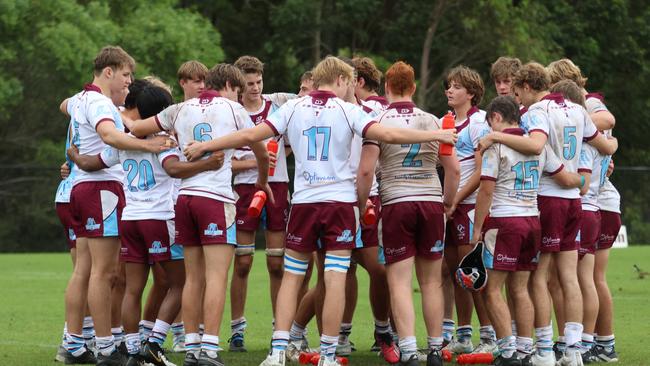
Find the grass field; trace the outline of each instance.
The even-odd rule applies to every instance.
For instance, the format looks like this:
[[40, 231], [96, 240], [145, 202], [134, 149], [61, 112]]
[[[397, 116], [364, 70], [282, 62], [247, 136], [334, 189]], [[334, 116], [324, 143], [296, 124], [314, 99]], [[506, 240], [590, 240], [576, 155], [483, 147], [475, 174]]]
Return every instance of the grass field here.
[[[4, 323], [4, 333], [0, 338], [0, 365], [55, 365], [53, 358], [60, 340], [63, 323], [63, 296], [71, 265], [67, 254], [0, 254], [0, 275], [3, 280], [0, 302], [0, 318]], [[650, 365], [650, 347], [644, 345], [650, 329], [650, 313], [647, 306], [650, 301], [650, 276], [640, 280], [633, 268], [634, 263], [646, 271], [650, 271], [650, 246], [613, 250], [609, 272], [609, 279], [615, 303], [615, 327], [617, 339], [617, 350], [621, 358], [620, 366]], [[246, 341], [249, 352], [245, 354], [223, 354], [228, 365], [258, 365], [264, 357], [270, 340], [272, 315], [269, 301], [267, 280], [262, 253], [258, 252], [251, 276], [247, 309], [248, 327]], [[367, 297], [367, 276], [360, 268], [359, 273], [360, 295], [351, 338], [359, 350], [349, 359], [354, 365], [386, 365], [377, 356], [367, 351], [372, 343], [372, 319]], [[222, 346], [227, 347], [225, 340], [229, 337], [229, 321], [224, 321], [222, 328]], [[422, 317], [418, 315], [418, 339], [422, 342], [425, 338]], [[311, 326], [309, 336], [310, 344], [318, 346], [317, 332]], [[182, 365], [182, 355], [171, 355], [172, 360]], [[229, 311], [227, 307], [224, 319], [229, 319]], [[415, 293], [415, 300], [419, 301], [419, 293]]]

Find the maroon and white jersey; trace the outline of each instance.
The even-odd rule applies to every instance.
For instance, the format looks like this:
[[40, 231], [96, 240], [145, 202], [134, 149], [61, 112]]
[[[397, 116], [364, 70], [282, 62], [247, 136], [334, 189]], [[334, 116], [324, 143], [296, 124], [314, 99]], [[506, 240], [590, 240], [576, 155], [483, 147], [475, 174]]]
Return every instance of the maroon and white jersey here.
[[[215, 90], [203, 91], [200, 96], [168, 107], [156, 116], [156, 120], [162, 130], [173, 131], [178, 139], [179, 146], [183, 147], [192, 141], [207, 141], [224, 136], [245, 128], [252, 128], [253, 124], [245, 110], [241, 105], [226, 98], [221, 97]], [[202, 172], [190, 178], [182, 179], [179, 195], [201, 196], [229, 203], [235, 202], [231, 184], [231, 159], [235, 149], [225, 149], [224, 165], [219, 169]]]
[[277, 111], [268, 117], [266, 122], [273, 130], [277, 136], [286, 135], [294, 153], [295, 163], [294, 192], [291, 203], [345, 202], [350, 203], [358, 202], [354, 182], [357, 173], [352, 170], [350, 162], [352, 141], [355, 134], [363, 136], [369, 126], [373, 123], [373, 119], [360, 108], [339, 98], [333, 93], [326, 91], [315, 91], [304, 97], [288, 101]]
[[[368, 140], [364, 143], [375, 143], [380, 147], [379, 166], [381, 173], [379, 191], [383, 206], [406, 201], [425, 201], [442, 202], [442, 189], [436, 168], [438, 164], [438, 142], [433, 142], [413, 144], [390, 144]], [[387, 127], [403, 128], [427, 131], [441, 129], [441, 123], [436, 117], [419, 109], [411, 102], [399, 102], [390, 104], [387, 110], [378, 117], [378, 122]]]
[[[278, 108], [288, 100], [288, 96], [293, 94], [279, 93], [267, 95], [262, 95], [262, 107], [257, 111], [248, 113], [255, 126], [265, 121], [269, 115], [273, 114]], [[287, 167], [285, 147], [290, 146], [284, 136], [277, 136], [272, 138], [276, 140], [278, 144], [278, 148], [276, 164], [274, 175], [268, 177], [268, 182], [289, 182]], [[234, 184], [252, 184], [256, 183], [258, 176], [258, 172], [257, 168], [253, 168], [237, 173], [234, 178]], [[255, 155], [248, 146], [236, 149], [234, 156], [237, 160], [255, 160]], [[268, 139], [263, 142], [267, 143], [272, 139]], [[270, 99], [272, 95], [275, 99]]]
[[603, 187], [606, 181], [606, 173], [612, 156], [608, 156], [600, 154], [597, 149], [587, 144], [584, 144], [581, 153], [578, 172], [587, 172], [591, 174], [591, 176], [587, 193], [581, 197], [582, 207], [583, 210], [592, 211], [599, 211], [598, 198], [601, 187]]
[[[475, 153], [477, 151], [479, 140], [490, 132], [490, 128], [486, 121], [486, 112], [474, 106], [467, 113], [467, 118], [463, 121], [457, 121], [455, 126], [458, 134], [458, 139], [455, 146], [460, 169], [459, 190], [465, 186], [476, 170]], [[476, 190], [460, 203], [463, 204], [475, 204], [476, 200]]]
[[[490, 213], [490, 217], [512, 217], [535, 216], [539, 214], [537, 202], [537, 197], [540, 179], [546, 174], [548, 178], [562, 170], [563, 166], [561, 162], [554, 154], [547, 144], [540, 155], [525, 155], [503, 144], [496, 143], [489, 148], [483, 153], [481, 172], [481, 180], [495, 180], [495, 188]], [[525, 132], [519, 128], [510, 128], [501, 132], [523, 136]]]
[[[564, 99], [561, 94], [553, 93], [546, 96], [540, 101], [530, 106], [528, 110], [522, 117], [521, 122], [522, 126], [528, 134], [537, 131], [548, 135], [547, 145], [549, 145], [555, 154], [562, 162], [567, 170], [571, 172], [577, 172], [583, 141], [588, 141], [596, 137], [598, 132], [584, 107]], [[539, 194], [545, 196], [573, 199], [581, 197], [578, 188], [565, 189], [561, 187], [548, 176], [541, 176]]]
[[379, 96], [371, 96], [360, 102], [360, 103], [364, 108], [374, 112], [379, 113], [386, 110], [390, 104], [385, 97]]

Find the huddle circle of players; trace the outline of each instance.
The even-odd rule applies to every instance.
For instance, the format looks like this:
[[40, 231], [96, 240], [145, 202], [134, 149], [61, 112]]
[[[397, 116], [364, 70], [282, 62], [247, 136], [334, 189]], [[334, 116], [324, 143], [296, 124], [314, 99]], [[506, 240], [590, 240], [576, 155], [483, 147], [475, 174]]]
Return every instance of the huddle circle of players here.
[[[273, 317], [270, 350], [262, 366], [308, 361], [328, 366], [345, 364], [355, 347], [349, 339], [357, 296], [356, 267], [360, 265], [370, 273], [369, 294], [375, 329], [373, 349], [390, 364], [435, 366], [449, 361], [449, 353], [468, 360], [484, 355], [493, 365], [574, 365], [617, 361], [612, 324], [612, 302], [605, 275], [609, 252], [620, 226], [620, 197], [608, 178], [613, 169], [611, 157], [619, 145], [611, 133], [615, 120], [598, 93], [587, 93], [580, 69], [566, 58], [546, 66], [503, 56], [492, 65], [491, 76], [499, 96], [479, 110], [485, 87], [477, 72], [461, 65], [450, 70], [445, 80], [445, 92], [451, 111], [442, 120], [418, 108], [412, 100], [416, 87], [413, 67], [397, 61], [383, 74], [385, 98], [378, 95], [383, 75], [369, 58], [325, 58], [301, 78], [300, 93], [263, 94], [263, 64], [253, 56], [242, 56], [233, 64], [218, 64], [209, 70], [198, 61], [186, 61], [177, 72], [185, 101], [174, 105], [169, 87], [156, 78], [132, 79], [135, 62], [121, 47], [106, 46], [95, 57], [93, 81], [61, 104], [61, 111], [70, 116], [63, 178], [56, 195], [56, 209], [67, 234], [74, 267], [65, 295], [65, 327], [56, 360], [69, 364], [126, 365], [173, 365], [162, 348], [170, 329], [173, 337], [171, 352], [185, 352], [184, 366], [224, 365], [219, 333], [232, 261], [234, 266], [230, 287], [231, 327], [228, 351], [246, 353], [244, 308], [256, 234], [264, 233]], [[413, 266], [420, 287], [427, 346], [417, 349], [412, 288]], [[320, 335], [320, 349], [309, 349], [305, 328], [315, 315]], [[480, 344], [472, 344], [471, 314], [475, 308], [480, 324]], [[294, 188], [290, 198], [286, 158], [293, 153], [295, 162]], [[142, 310], [142, 296], [151, 269], [155, 280]], [[550, 306], [554, 307], [559, 333], [554, 339]], [[314, 262], [318, 279], [315, 288], [308, 288]], [[254, 200], [262, 215], [248, 208]]]

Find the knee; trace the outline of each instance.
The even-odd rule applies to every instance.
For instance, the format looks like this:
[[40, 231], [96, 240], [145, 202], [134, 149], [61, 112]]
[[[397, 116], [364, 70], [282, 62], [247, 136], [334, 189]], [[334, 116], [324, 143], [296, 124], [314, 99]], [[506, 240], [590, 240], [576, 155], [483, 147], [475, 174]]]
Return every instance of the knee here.
[[283, 275], [283, 261], [281, 257], [269, 257], [268, 259], [267, 266], [268, 272], [271, 277], [277, 278], [281, 278]]
[[239, 265], [235, 266], [234, 271], [234, 275], [238, 277], [243, 279], [248, 278], [249, 274], [251, 270], [251, 265], [248, 263], [240, 263]]

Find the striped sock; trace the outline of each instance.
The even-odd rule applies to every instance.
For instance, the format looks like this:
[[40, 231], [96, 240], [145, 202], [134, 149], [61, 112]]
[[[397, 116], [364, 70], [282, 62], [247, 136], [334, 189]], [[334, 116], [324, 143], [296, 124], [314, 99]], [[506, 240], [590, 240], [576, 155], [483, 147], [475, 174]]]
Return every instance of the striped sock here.
[[583, 325], [579, 323], [575, 322], [566, 322], [564, 330], [565, 341], [568, 347], [577, 347], [579, 344], [582, 336], [583, 330]]
[[70, 333], [68, 333], [66, 337], [66, 350], [75, 357], [79, 356], [85, 352], [85, 344], [83, 336]]
[[201, 336], [197, 333], [188, 333], [187, 335], [186, 333], [185, 346], [186, 352], [193, 353], [197, 357], [201, 349]]
[[516, 322], [517, 321], [513, 320], [511, 322], [511, 329], [512, 335], [516, 337], [518, 335], [517, 331], [517, 327]]
[[125, 335], [125, 341], [127, 349], [129, 355], [136, 355], [140, 352], [141, 348], [140, 336], [139, 333], [130, 333]]
[[480, 332], [480, 342], [483, 343], [488, 343], [488, 344], [496, 341], [496, 334], [494, 329], [492, 325], [487, 325], [489, 326], [481, 326], [479, 330]]
[[438, 350], [442, 349], [443, 339], [443, 337], [432, 337], [428, 336], [427, 339], [428, 350]]
[[541, 356], [547, 352], [552, 352], [553, 342], [552, 340], [553, 336], [553, 330], [551, 325], [545, 327], [535, 328], [535, 333], [537, 341], [536, 344], [536, 349]]
[[349, 341], [349, 337], [351, 333], [352, 328], [352, 324], [350, 323], [341, 323], [340, 330], [338, 338], [338, 344], [347, 344]]
[[335, 354], [337, 343], [338, 345], [339, 336], [330, 336], [323, 334], [320, 339], [320, 358], [325, 359], [332, 361], [335, 359]]
[[522, 356], [522, 358], [525, 357], [533, 352], [533, 339], [528, 337], [526, 337], [516, 336], [516, 347], [518, 354]]
[[96, 337], [96, 341], [98, 352], [105, 356], [108, 356], [112, 354], [116, 349], [114, 339], [115, 338], [111, 335], [112, 336], [102, 337]]
[[455, 321], [452, 319], [443, 319], [442, 331], [442, 335], [444, 340], [444, 342], [449, 343], [453, 338], [454, 333], [455, 329]]
[[516, 350], [516, 343], [517, 345], [516, 338], [513, 336], [508, 336], [498, 340], [497, 343], [498, 348], [502, 356], [506, 358], [511, 358]]
[[231, 321], [231, 333], [232, 335], [239, 334], [243, 334], [247, 326], [247, 322], [245, 317], [240, 317], [242, 318], [236, 319]]
[[285, 331], [274, 331], [272, 336], [271, 345], [271, 349], [272, 355], [274, 355], [281, 351], [285, 351], [288, 345], [289, 340], [290, 336], [289, 332]]
[[201, 342], [201, 350], [206, 352], [210, 357], [214, 357], [218, 351], [222, 350], [219, 346], [219, 337], [215, 335], [203, 334]]
[[119, 327], [111, 328], [111, 332], [114, 338], [114, 340], [115, 346], [119, 346], [122, 342], [124, 339], [124, 331], [122, 327], [121, 326]]
[[332, 254], [326, 253], [324, 263], [324, 271], [333, 271], [342, 273], [346, 273], [350, 267], [351, 257], [349, 256], [340, 256]]
[[139, 323], [139, 330], [141, 341], [144, 342], [149, 338], [153, 329], [154, 325], [154, 323], [150, 321], [146, 320], [141, 320]]
[[176, 323], [172, 323], [171, 328], [172, 335], [175, 342], [176, 342], [179, 338], [182, 343], [185, 333], [184, 324], [183, 322], [180, 322]]
[[375, 319], [374, 321], [375, 329], [375, 333], [380, 334], [390, 333], [390, 324], [388, 320], [384, 321], [379, 320]]
[[154, 342], [158, 344], [162, 347], [165, 341], [168, 332], [170, 328], [170, 324], [167, 323], [159, 319], [157, 319], [153, 328], [150, 336], [148, 339], [149, 342]]
[[202, 322], [200, 325], [199, 323], [199, 333], [202, 337], [204, 334], [205, 330], [205, 326]]
[[457, 340], [460, 342], [466, 342], [471, 341], [472, 336], [473, 332], [473, 329], [471, 325], [465, 325], [463, 326], [459, 326], [456, 331]]
[[398, 343], [401, 355], [401, 361], [404, 362], [408, 361], [417, 351], [417, 345], [415, 336], [407, 336], [409, 337], [400, 338]]
[[82, 333], [84, 340], [85, 344], [90, 348], [94, 347], [94, 341], [95, 336], [94, 323], [92, 317], [88, 316], [84, 318], [83, 323]]
[[582, 333], [582, 336], [581, 341], [579, 347], [581, 354], [583, 354], [590, 350], [590, 349], [594, 347], [594, 334]]
[[62, 341], [61, 346], [62, 346], [67, 349], [66, 344], [67, 344], [66, 337], [68, 331], [67, 330], [67, 322], [65, 322], [64, 325], [62, 336]]
[[615, 337], [612, 333], [612, 335], [605, 336], [601, 336], [599, 335], [595, 337], [596, 344], [604, 348], [606, 352], [612, 352], [615, 345]]
[[302, 340], [306, 332], [306, 327], [302, 326], [296, 322], [294, 320], [293, 322], [290, 331], [290, 338], [289, 338], [291, 342], [298, 342]]

